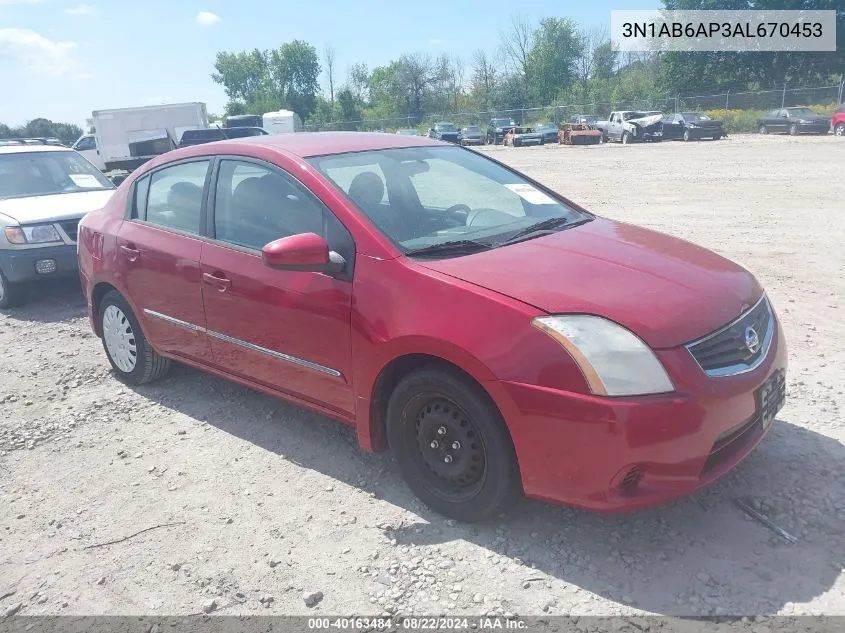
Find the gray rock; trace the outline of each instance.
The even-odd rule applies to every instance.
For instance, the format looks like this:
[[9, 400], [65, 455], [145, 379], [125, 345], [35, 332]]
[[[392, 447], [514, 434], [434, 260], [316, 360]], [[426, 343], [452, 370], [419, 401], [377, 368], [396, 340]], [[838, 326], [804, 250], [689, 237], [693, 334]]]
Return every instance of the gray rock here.
[[207, 614], [212, 612], [216, 610], [218, 606], [216, 599], [211, 599], [203, 603], [202, 608], [203, 613]]
[[324, 596], [321, 591], [316, 591], [312, 592], [308, 592], [304, 593], [302, 597], [304, 602], [307, 607], [311, 608], [315, 606], [320, 602], [321, 602]]
[[5, 617], [10, 617], [16, 614], [24, 605], [20, 602], [13, 604], [8, 607], [5, 612]]

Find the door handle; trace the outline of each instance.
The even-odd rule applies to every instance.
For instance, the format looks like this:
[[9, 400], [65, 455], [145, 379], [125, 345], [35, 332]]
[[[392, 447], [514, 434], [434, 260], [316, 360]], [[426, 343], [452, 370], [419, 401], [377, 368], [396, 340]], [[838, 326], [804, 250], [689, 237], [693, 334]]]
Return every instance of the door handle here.
[[226, 292], [231, 286], [231, 281], [223, 276], [222, 273], [217, 274], [203, 273], [203, 281], [208, 284], [216, 287], [219, 292]]
[[137, 261], [140, 255], [140, 251], [132, 246], [125, 245], [121, 245], [120, 248], [124, 254], [127, 259], [131, 262]]

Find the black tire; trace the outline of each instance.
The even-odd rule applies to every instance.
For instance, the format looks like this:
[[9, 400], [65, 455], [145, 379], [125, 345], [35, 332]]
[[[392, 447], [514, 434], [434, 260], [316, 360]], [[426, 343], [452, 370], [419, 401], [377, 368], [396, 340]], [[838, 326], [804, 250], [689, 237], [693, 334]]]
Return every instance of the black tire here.
[[625, 131], [624, 131], [621, 136], [620, 141], [623, 144], [630, 144], [632, 138], [629, 132]]
[[[504, 421], [495, 405], [480, 387], [457, 373], [432, 367], [414, 372], [401, 380], [392, 393], [387, 408], [387, 433], [388, 441], [402, 475], [408, 485], [421, 501], [440, 514], [461, 521], [479, 521], [498, 513], [521, 494], [522, 488], [514, 449]], [[435, 448], [435, 440], [443, 443]]]
[[717, 141], [721, 139], [722, 137], [722, 135], [721, 134], [717, 134], [712, 137], [712, 140]]
[[797, 136], [799, 133], [799, 129], [797, 125], [793, 124], [789, 126], [789, 134], [792, 136]]
[[761, 124], [758, 129], [759, 133], [764, 135], [768, 134], [768, 129], [766, 125], [762, 124]]
[[11, 308], [18, 304], [20, 300], [20, 290], [18, 286], [8, 281], [1, 271], [0, 274], [0, 309], [4, 309]]
[[[170, 360], [159, 355], [151, 346], [146, 339], [138, 321], [126, 299], [116, 291], [111, 291], [105, 295], [100, 303], [98, 310], [103, 346], [109, 361], [118, 377], [126, 383], [134, 385], [143, 385], [163, 377], [170, 368]], [[122, 369], [112, 356], [106, 341], [106, 333], [104, 323], [106, 312], [110, 305], [116, 307], [125, 318], [125, 323], [121, 322], [122, 328], [128, 328], [128, 334], [133, 340], [136, 350], [134, 367], [129, 371]]]
[[834, 135], [837, 136], [841, 137], [845, 137], [845, 123], [839, 123], [835, 126], [834, 131]]
[[690, 133], [689, 130], [684, 130], [683, 135], [683, 139], [686, 143], [693, 139]]

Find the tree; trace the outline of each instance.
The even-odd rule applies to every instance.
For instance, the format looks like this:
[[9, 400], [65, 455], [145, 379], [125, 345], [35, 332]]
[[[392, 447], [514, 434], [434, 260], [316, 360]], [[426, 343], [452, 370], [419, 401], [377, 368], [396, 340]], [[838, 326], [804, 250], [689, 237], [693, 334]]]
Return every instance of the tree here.
[[214, 66], [216, 71], [211, 76], [216, 83], [221, 84], [230, 100], [248, 103], [258, 98], [268, 87], [269, 82], [267, 53], [254, 48], [251, 52], [230, 53], [226, 52], [218, 52]]
[[359, 101], [348, 87], [340, 90], [337, 96], [340, 110], [340, 115], [343, 122], [342, 129], [356, 129], [357, 125], [348, 122], [361, 120], [361, 113], [358, 107]]
[[335, 102], [334, 87], [335, 57], [335, 49], [329, 45], [325, 45], [323, 53], [323, 56], [329, 89], [330, 101], [333, 108]]
[[541, 104], [551, 103], [557, 95], [576, 80], [576, 61], [582, 57], [583, 43], [578, 33], [575, 23], [568, 19], [558, 18], [544, 18], [531, 38], [532, 44], [528, 60], [530, 71], [530, 76], [533, 80], [532, 90], [535, 101]]
[[581, 45], [575, 64], [575, 70], [578, 80], [581, 84], [582, 92], [586, 95], [589, 85], [589, 80], [597, 75], [597, 61], [605, 65], [606, 61], [595, 54], [606, 43], [611, 53], [610, 45], [606, 28], [598, 27], [580, 29], [579, 37]]
[[371, 75], [366, 64], [362, 63], [357, 63], [352, 65], [348, 72], [347, 87], [355, 98], [360, 103], [367, 103], [370, 99], [370, 95]]
[[616, 68], [617, 60], [617, 53], [612, 50], [612, 46], [610, 40], [606, 40], [594, 47], [592, 53], [592, 76], [597, 79], [609, 79], [613, 74]]
[[284, 44], [277, 49], [269, 52], [268, 65], [272, 94], [286, 106], [296, 112], [305, 120], [314, 111], [319, 84], [320, 65], [316, 49], [305, 41], [295, 40]]
[[521, 16], [513, 16], [507, 29], [500, 33], [502, 55], [509, 66], [511, 71], [519, 77], [521, 90], [521, 101], [524, 106], [529, 96], [529, 85], [531, 81], [530, 72], [530, 59], [533, 46], [533, 38], [534, 34], [527, 20]]
[[12, 132], [8, 125], [0, 123], [0, 139], [5, 139], [12, 138]]
[[496, 87], [498, 76], [497, 69], [483, 49], [479, 49], [474, 53], [473, 60], [472, 93], [477, 96], [476, 106], [486, 109], [492, 109], [493, 105], [493, 94]]

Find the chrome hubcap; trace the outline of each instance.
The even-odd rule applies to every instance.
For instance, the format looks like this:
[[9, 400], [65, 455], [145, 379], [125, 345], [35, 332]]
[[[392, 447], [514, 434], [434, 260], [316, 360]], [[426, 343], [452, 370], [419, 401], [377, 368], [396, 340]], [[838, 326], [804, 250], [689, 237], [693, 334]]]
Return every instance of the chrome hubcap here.
[[102, 325], [103, 337], [109, 354], [112, 360], [121, 371], [128, 373], [133, 371], [137, 362], [137, 350], [134, 332], [125, 314], [116, 305], [109, 305], [103, 313]]

